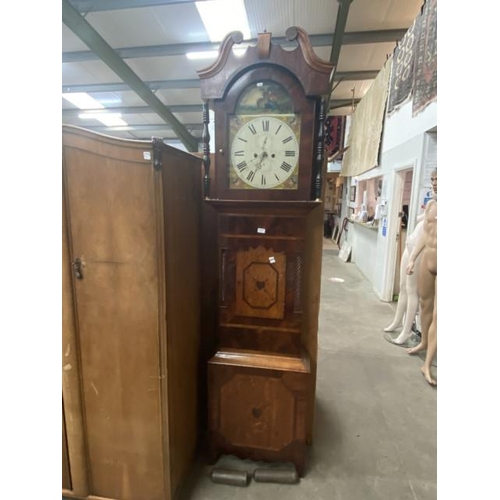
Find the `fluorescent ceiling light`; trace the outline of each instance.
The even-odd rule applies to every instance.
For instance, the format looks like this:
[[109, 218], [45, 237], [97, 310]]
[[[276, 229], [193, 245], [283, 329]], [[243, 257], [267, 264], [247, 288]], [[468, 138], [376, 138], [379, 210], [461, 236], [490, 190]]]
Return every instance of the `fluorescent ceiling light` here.
[[[218, 56], [219, 52], [217, 51], [202, 51], [198, 52], [190, 52], [186, 53], [186, 57], [191, 60], [210, 59], [214, 59]], [[232, 49], [235, 56], [240, 57], [244, 55], [248, 47], [235, 47], [234, 45]]]
[[86, 93], [83, 92], [79, 93], [63, 93], [61, 96], [76, 106], [81, 109], [93, 109], [104, 108], [104, 106], [96, 100]]
[[218, 54], [218, 51], [203, 51], [201, 52], [190, 52], [186, 53], [186, 57], [189, 59], [193, 60], [204, 59], [209, 59], [216, 58]]
[[212, 42], [220, 42], [230, 31], [241, 31], [245, 40], [251, 39], [247, 16], [243, 0], [206, 0], [199, 2], [195, 2], [196, 6]]
[[232, 50], [235, 55], [235, 56], [239, 57], [243, 56], [246, 52], [247, 48], [246, 46], [244, 47], [238, 46], [234, 46], [233, 45]]
[[[86, 93], [82, 92], [83, 93], [63, 93], [61, 96], [79, 108], [84, 110], [89, 109], [95, 110], [96, 109], [105, 109], [105, 107], [98, 101]], [[107, 126], [125, 126], [128, 124], [121, 118], [121, 114], [117, 113], [82, 113], [77, 116], [81, 119], [95, 119]]]
[[81, 119], [95, 119], [107, 126], [126, 126], [127, 124], [121, 117], [121, 113], [82, 113], [77, 116]]

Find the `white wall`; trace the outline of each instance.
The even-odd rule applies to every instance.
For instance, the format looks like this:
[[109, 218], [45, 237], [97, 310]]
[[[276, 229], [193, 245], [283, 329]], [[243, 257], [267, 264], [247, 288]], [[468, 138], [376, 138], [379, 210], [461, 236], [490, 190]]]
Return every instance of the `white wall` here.
[[387, 198], [388, 202], [387, 215], [387, 228], [385, 237], [380, 230], [377, 246], [374, 250], [377, 254], [377, 261], [379, 265], [374, 273], [374, 279], [372, 283], [377, 294], [381, 300], [392, 301], [392, 279], [394, 275], [394, 268], [393, 264], [395, 244], [400, 221], [397, 215], [400, 209], [399, 203], [393, 197], [395, 186], [396, 175], [398, 171], [413, 168], [414, 181], [412, 187], [412, 198], [409, 206], [410, 222], [418, 204], [418, 195], [414, 196], [418, 182], [424, 148], [424, 132], [420, 135], [414, 137], [384, 153], [382, 157], [382, 162], [385, 172], [384, 181], [387, 186]]
[[374, 228], [355, 223], [349, 223], [348, 228], [349, 229], [348, 238], [349, 242], [353, 245], [351, 260], [368, 280], [373, 283], [374, 279], [374, 273], [377, 266], [376, 256], [376, 252], [365, 252], [364, 248], [376, 248], [378, 237], [378, 230]]
[[[378, 231], [365, 228], [352, 228], [353, 224], [349, 224], [351, 232], [349, 239], [353, 245], [353, 261], [372, 284], [376, 294], [382, 301], [392, 301], [392, 287], [394, 274], [395, 252], [395, 243], [399, 222], [397, 214], [401, 208], [393, 203], [394, 184], [397, 171], [413, 168], [412, 198], [409, 208], [409, 231], [413, 227], [415, 218], [420, 212], [420, 200], [424, 186], [426, 170], [432, 162], [425, 160], [431, 157], [436, 158], [437, 144], [437, 137], [426, 133], [437, 128], [437, 103], [433, 103], [415, 117], [412, 117], [412, 106], [410, 101], [390, 117], [386, 117], [383, 130], [380, 162], [379, 166], [357, 177], [358, 181], [383, 175], [382, 199], [387, 199], [386, 235], [383, 235], [383, 220], [380, 221]], [[371, 235], [362, 234], [362, 231], [371, 231]], [[351, 179], [352, 184], [357, 179]]]
[[432, 103], [420, 113], [412, 118], [412, 105], [410, 101], [395, 113], [385, 119], [382, 146], [382, 154], [397, 147], [401, 144], [432, 129], [437, 126], [437, 102]]

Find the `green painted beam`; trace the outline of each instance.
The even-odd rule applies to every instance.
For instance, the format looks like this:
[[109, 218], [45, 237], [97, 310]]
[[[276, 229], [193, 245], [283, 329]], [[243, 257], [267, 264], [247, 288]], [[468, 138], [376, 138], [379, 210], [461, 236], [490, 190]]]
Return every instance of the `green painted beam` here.
[[358, 98], [353, 100], [351, 99], [344, 99], [330, 100], [330, 104], [329, 109], [330, 110], [336, 109], [348, 106], [356, 105], [362, 100]]
[[[89, 93], [98, 92], [117, 92], [130, 90], [129, 85], [122, 83], [104, 83], [100, 84], [84, 84], [62, 85], [62, 93], [75, 92], [85, 92]], [[186, 79], [184, 80], [168, 80], [148, 81], [144, 83], [153, 91], [164, 89], [200, 89], [200, 79]], [[336, 81], [342, 80], [343, 81], [374, 80], [378, 74], [378, 71], [369, 70], [367, 71], [336, 72], [334, 79]], [[174, 109], [174, 105], [170, 109]]]
[[[112, 113], [129, 114], [151, 114], [155, 112], [149, 106], [115, 106], [105, 108], [84, 110], [72, 108], [67, 108], [62, 110], [62, 118], [73, 118], [78, 116], [79, 114], [86, 113], [97, 115], [104, 115]], [[198, 113], [202, 107], [200, 104], [191, 104], [189, 105], [174, 105], [170, 106], [170, 109], [175, 112], [182, 113]], [[330, 108], [341, 107], [352, 103], [352, 99], [330, 99]], [[198, 124], [185, 124], [186, 128], [191, 129]], [[157, 127], [163, 127], [164, 125], [158, 123]], [[197, 125], [201, 126], [201, 122]]]
[[333, 86], [334, 78], [338, 62], [343, 40], [348, 14], [352, 0], [338, 0], [339, 5], [336, 22], [330, 60], [334, 66], [331, 77], [330, 84], [331, 89]]
[[[62, 109], [62, 117], [76, 117], [82, 113], [87, 113], [95, 115], [104, 115], [112, 113], [129, 114], [151, 114], [156, 112], [148, 106], [112, 106], [114, 107], [109, 107], [97, 109], [90, 109], [84, 110], [72, 108]], [[169, 107], [172, 112], [183, 113], [198, 113], [201, 117], [202, 104], [194, 104], [192, 105], [173, 105]]]
[[62, 0], [62, 14], [63, 22], [93, 51], [100, 57], [102, 61], [106, 64], [162, 118], [170, 126], [189, 152], [198, 152], [198, 141], [189, 132], [184, 126], [151, 90], [115, 52], [112, 48], [100, 35], [71, 5], [67, 0]]
[[[154, 45], [135, 47], [126, 47], [114, 49], [121, 59], [151, 57], [161, 57], [183, 55], [189, 52], [218, 50], [220, 47], [220, 43], [205, 42], [191, 42], [186, 43]], [[342, 45], [350, 45], [376, 43], [395, 42], [400, 41], [407, 31], [407, 28], [398, 29], [355, 32], [346, 32], [342, 38]], [[70, 51], [62, 53], [62, 62], [78, 62], [94, 60], [99, 58], [91, 51], [87, 50], [83, 51]], [[318, 47], [331, 46], [333, 42], [334, 34], [313, 34], [308, 36], [313, 47]], [[294, 41], [290, 42], [284, 37], [273, 37], [273, 43], [281, 45], [285, 47], [290, 46], [294, 46]], [[258, 39], [254, 38], [247, 42], [255, 45]]]
[[192, 3], [199, 0], [71, 0], [71, 4], [75, 7], [76, 10], [83, 13], [105, 11], [124, 9], [138, 8], [151, 7], [184, 3]]

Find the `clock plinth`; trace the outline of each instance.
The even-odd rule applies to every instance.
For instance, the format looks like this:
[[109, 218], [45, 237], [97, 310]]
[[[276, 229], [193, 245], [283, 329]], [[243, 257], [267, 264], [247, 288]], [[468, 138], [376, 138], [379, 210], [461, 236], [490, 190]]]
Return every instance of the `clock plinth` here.
[[[273, 44], [271, 33], [260, 34], [256, 46], [248, 48], [242, 57], [235, 57], [231, 47], [243, 38], [234, 32], [222, 42], [219, 57], [212, 66], [200, 72], [202, 98], [215, 112], [215, 142], [213, 178], [205, 178], [207, 202], [205, 206], [211, 226], [204, 229], [213, 236], [213, 247], [207, 249], [211, 266], [206, 266], [207, 286], [217, 290], [215, 348], [208, 363], [209, 453], [212, 461], [225, 452], [256, 460], [293, 461], [300, 475], [305, 474], [307, 445], [312, 443], [317, 356], [317, 343], [324, 206], [320, 200], [321, 174], [324, 165], [322, 135], [325, 99], [329, 91], [329, 79], [333, 66], [315, 56], [306, 33], [300, 27], [287, 30], [288, 40], [297, 40], [297, 47], [290, 51]], [[206, 138], [204, 153], [206, 174], [209, 168]]]
[[209, 398], [210, 402], [209, 421], [209, 462], [214, 463], [221, 454], [230, 454], [256, 460], [290, 462], [294, 464], [300, 476], [304, 476], [307, 451], [307, 408], [311, 382], [310, 366], [307, 357], [299, 358], [277, 355], [270, 355], [249, 351], [234, 350], [218, 351], [209, 362]]

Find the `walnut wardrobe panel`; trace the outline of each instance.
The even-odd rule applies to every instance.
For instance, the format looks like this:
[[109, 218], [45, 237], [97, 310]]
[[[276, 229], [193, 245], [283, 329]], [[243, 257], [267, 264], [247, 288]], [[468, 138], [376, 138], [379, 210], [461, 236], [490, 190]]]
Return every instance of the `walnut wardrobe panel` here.
[[199, 239], [201, 192], [200, 158], [163, 144], [160, 140], [136, 141], [113, 138], [71, 126], [63, 126], [63, 411], [65, 426], [63, 433], [69, 471], [63, 473], [63, 495], [77, 498], [168, 500], [175, 498], [195, 454], [199, 426], [198, 417], [200, 322], [200, 274]]

